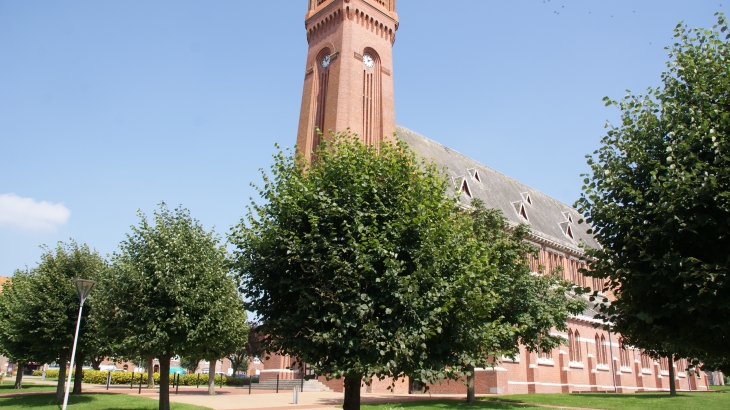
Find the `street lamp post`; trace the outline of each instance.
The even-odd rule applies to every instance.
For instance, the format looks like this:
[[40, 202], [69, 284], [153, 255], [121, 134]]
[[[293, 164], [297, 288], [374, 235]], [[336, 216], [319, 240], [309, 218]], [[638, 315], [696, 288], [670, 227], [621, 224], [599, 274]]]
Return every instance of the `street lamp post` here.
[[76, 329], [74, 341], [68, 375], [68, 379], [66, 387], [62, 410], [66, 410], [67, 406], [71, 383], [72, 371], [74, 365], [75, 355], [76, 351], [81, 320], [82, 310], [85, 301], [96, 282], [90, 280], [76, 279], [75, 283], [80, 302]]

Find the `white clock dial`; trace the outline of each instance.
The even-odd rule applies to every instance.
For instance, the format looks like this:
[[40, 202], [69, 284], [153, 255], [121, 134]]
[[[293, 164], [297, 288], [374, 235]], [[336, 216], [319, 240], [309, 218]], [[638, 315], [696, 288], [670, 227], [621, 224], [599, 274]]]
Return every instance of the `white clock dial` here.
[[363, 61], [364, 65], [368, 68], [373, 68], [374, 66], [374, 59], [368, 54], [364, 54], [363, 57]]
[[326, 69], [330, 64], [331, 63], [331, 59], [330, 55], [325, 55], [321, 62], [321, 67]]

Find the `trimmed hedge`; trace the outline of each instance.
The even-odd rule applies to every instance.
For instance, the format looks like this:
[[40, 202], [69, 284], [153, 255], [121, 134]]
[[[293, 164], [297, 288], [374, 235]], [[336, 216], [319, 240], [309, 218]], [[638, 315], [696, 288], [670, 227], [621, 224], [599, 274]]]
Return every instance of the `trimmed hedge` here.
[[[215, 375], [215, 384], [220, 385], [222, 376], [224, 385], [231, 386], [246, 386], [250, 382], [255, 383], [259, 383], [259, 377], [253, 377], [251, 381], [249, 377], [231, 377]], [[91, 384], [106, 384], [109, 371], [83, 370], [83, 382]], [[208, 374], [189, 374], [185, 375], [180, 375], [180, 386], [194, 386], [198, 384], [198, 379], [201, 385], [206, 385], [208, 380]], [[118, 385], [131, 384], [133, 372], [111, 372], [111, 384]], [[46, 370], [46, 378], [53, 379], [57, 379], [59, 374], [59, 370]], [[134, 384], [137, 385], [140, 381], [140, 373], [134, 373]], [[147, 384], [147, 373], [141, 373], [142, 385]], [[160, 373], [153, 373], [154, 383], [159, 384]], [[176, 375], [170, 374], [170, 385], [174, 385]], [[42, 376], [42, 371], [38, 370], [33, 372], [33, 376]]]

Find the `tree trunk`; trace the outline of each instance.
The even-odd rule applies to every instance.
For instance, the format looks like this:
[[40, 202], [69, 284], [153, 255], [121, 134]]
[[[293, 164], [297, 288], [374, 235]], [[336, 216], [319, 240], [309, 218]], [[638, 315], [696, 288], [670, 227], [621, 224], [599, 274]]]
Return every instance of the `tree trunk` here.
[[208, 395], [215, 395], [215, 372], [217, 360], [213, 359], [215, 360], [209, 360], [210, 366], [209, 364], [208, 385]]
[[25, 364], [25, 362], [20, 361], [16, 361], [16, 377], [15, 382], [14, 389], [22, 389], [22, 381]]
[[90, 359], [92, 364], [92, 368], [95, 370], [99, 371], [100, 370], [100, 366], [102, 362], [104, 359], [104, 357], [93, 357], [93, 355]]
[[82, 353], [75, 358], [76, 364], [75, 362], [74, 384], [72, 394], [82, 394], [83, 367], [84, 357]]
[[467, 403], [475, 403], [475, 368], [471, 365], [467, 365], [466, 369], [469, 373], [467, 376]]
[[159, 393], [159, 410], [170, 410], [169, 392], [170, 360], [170, 356], [163, 355], [159, 357], [160, 365]]
[[56, 397], [55, 395], [56, 402], [61, 403], [63, 402], [65, 393], [66, 373], [66, 366], [68, 359], [69, 353], [69, 349], [63, 349], [60, 353], [58, 361], [59, 365], [59, 375], [57, 384]]
[[676, 396], [677, 392], [676, 391], [675, 379], [674, 358], [674, 354], [672, 354], [668, 357], [669, 364], [669, 368], [670, 390], [670, 396]]
[[149, 356], [145, 359], [147, 359], [146, 365], [148, 378], [147, 382], [148, 386], [150, 389], [154, 388], [154, 371], [153, 364], [154, 358], [153, 356]]
[[362, 378], [354, 378], [346, 377], [344, 383], [345, 392], [344, 397], [343, 410], [360, 410], [360, 402], [361, 382]]

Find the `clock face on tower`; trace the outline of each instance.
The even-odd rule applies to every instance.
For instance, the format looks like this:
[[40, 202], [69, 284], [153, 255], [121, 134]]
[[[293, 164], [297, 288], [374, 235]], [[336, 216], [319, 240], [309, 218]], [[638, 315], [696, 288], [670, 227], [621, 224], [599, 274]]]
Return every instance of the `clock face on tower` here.
[[363, 61], [364, 65], [368, 68], [373, 68], [374, 66], [374, 61], [372, 57], [368, 54], [364, 54], [363, 57]]
[[325, 55], [327, 56], [324, 56], [321, 62], [321, 66], [324, 70], [325, 69], [329, 66], [331, 62], [331, 58], [330, 55]]

